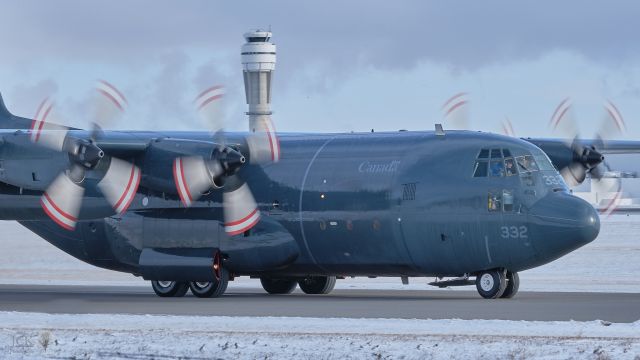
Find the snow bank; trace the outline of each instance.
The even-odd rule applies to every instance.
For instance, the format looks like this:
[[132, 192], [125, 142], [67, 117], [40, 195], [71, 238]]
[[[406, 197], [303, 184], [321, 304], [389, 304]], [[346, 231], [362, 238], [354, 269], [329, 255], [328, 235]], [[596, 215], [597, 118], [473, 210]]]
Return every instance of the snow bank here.
[[0, 312], [0, 350], [5, 358], [39, 358], [46, 357], [107, 358], [238, 358], [242, 359], [291, 357], [320, 359], [367, 358], [477, 358], [481, 357], [510, 359], [538, 357], [551, 358], [605, 358], [640, 359], [640, 321], [630, 324], [609, 323], [600, 321], [584, 322], [537, 322], [490, 320], [433, 320], [249, 317], [203, 317], [181, 316], [107, 315], [57, 315], [33, 313]]

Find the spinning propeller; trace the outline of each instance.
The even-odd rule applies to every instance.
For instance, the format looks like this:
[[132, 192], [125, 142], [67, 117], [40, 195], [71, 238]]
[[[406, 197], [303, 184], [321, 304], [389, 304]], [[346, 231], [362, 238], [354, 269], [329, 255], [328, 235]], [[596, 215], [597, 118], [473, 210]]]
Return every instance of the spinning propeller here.
[[447, 126], [449, 128], [461, 130], [465, 130], [469, 129], [469, 94], [465, 92], [461, 92], [452, 96], [442, 105], [441, 110], [443, 113], [444, 122]]
[[93, 102], [96, 113], [89, 139], [77, 138], [70, 133], [71, 128], [48, 122], [54, 105], [49, 99], [45, 99], [38, 109], [30, 130], [30, 139], [34, 143], [56, 151], [65, 152], [69, 155], [69, 168], [62, 172], [46, 190], [41, 199], [41, 205], [48, 216], [63, 228], [70, 230], [75, 228], [85, 190], [85, 176], [88, 171], [94, 171], [102, 177], [97, 186], [118, 215], [124, 213], [131, 203], [136, 193], [141, 177], [140, 169], [133, 164], [115, 157], [108, 156], [95, 144], [102, 134], [101, 126], [108, 126], [123, 113], [127, 103], [126, 99], [119, 90], [106, 81], [99, 80]]
[[[590, 174], [592, 179], [596, 182], [600, 181], [610, 169], [609, 165], [604, 162], [604, 157], [601, 153], [597, 151], [595, 145], [589, 146], [584, 146], [579, 133], [577, 123], [573, 115], [571, 99], [566, 97], [556, 108], [550, 120], [549, 125], [553, 131], [568, 140], [565, 145], [570, 149], [573, 155], [572, 160], [559, 171], [566, 181], [571, 186], [576, 186], [582, 183], [585, 179], [587, 174]], [[619, 111], [611, 101], [607, 101], [604, 106], [606, 111], [600, 128], [595, 138], [598, 139], [599, 145], [603, 145], [609, 140], [617, 136], [622, 135], [626, 128], [624, 121]]]
[[[214, 86], [199, 94], [195, 100], [196, 107], [203, 121], [212, 132], [214, 141], [217, 146], [209, 157], [195, 156], [178, 157], [174, 160], [173, 169], [173, 175], [177, 191], [184, 206], [189, 207], [203, 194], [212, 189], [223, 188], [223, 206], [225, 231], [230, 235], [240, 234], [250, 229], [259, 222], [260, 216], [257, 204], [247, 183], [239, 176], [238, 171], [247, 161], [245, 155], [240, 152], [239, 148], [226, 145], [221, 112], [221, 102], [224, 97], [224, 88], [220, 86]], [[279, 142], [269, 116], [262, 116], [254, 125], [246, 139], [249, 161], [253, 163], [265, 163], [278, 162], [280, 155]]]

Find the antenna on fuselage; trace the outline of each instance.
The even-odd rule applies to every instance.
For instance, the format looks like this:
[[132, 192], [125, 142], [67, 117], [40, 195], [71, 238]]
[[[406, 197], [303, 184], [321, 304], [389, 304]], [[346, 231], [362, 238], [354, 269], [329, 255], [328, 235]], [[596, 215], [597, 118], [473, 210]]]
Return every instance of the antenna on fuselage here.
[[438, 136], [444, 136], [445, 134], [442, 124], [437, 123], [439, 124], [435, 124], [435, 134]]

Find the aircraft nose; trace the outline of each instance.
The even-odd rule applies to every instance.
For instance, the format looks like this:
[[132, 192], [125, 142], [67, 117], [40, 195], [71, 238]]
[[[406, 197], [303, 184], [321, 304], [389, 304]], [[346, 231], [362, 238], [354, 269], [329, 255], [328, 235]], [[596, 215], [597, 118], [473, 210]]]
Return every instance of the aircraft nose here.
[[599, 215], [592, 205], [582, 199], [567, 193], [558, 192], [547, 195], [532, 207], [530, 213], [530, 221], [534, 229], [532, 229], [535, 234], [534, 245], [539, 257], [551, 261], [592, 241], [598, 236], [600, 228]]

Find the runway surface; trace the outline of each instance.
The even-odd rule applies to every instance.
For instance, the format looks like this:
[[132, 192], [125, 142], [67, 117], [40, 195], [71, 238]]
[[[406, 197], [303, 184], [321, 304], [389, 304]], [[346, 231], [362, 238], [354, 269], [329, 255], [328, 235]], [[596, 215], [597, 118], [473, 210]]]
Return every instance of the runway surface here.
[[329, 295], [306, 295], [298, 291], [290, 295], [267, 295], [262, 289], [230, 288], [222, 298], [200, 299], [189, 294], [183, 298], [158, 298], [149, 287], [69, 286], [0, 285], [0, 311], [42, 312], [49, 313], [94, 313], [247, 316], [341, 317], [357, 318], [486, 319], [556, 321], [575, 320], [579, 321], [604, 320], [615, 322], [633, 322], [640, 319], [640, 294], [606, 293], [561, 293], [521, 292], [513, 300], [484, 300], [474, 291], [445, 291], [337, 290]]

